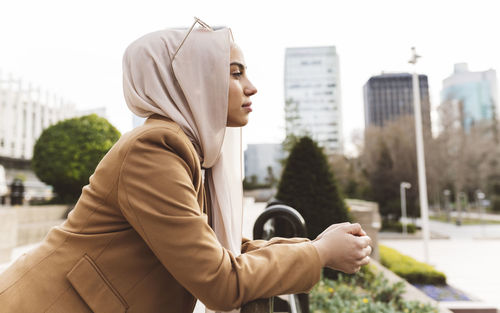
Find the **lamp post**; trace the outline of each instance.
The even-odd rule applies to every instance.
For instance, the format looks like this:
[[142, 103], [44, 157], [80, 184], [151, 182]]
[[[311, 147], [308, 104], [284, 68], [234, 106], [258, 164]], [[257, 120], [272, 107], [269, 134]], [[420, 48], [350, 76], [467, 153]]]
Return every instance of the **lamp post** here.
[[449, 189], [445, 189], [443, 192], [445, 199], [445, 204], [446, 218], [449, 223], [450, 221], [450, 209], [449, 198], [451, 194], [451, 191]]
[[405, 189], [407, 189], [411, 188], [411, 184], [407, 182], [402, 182], [401, 181], [400, 186], [401, 203], [402, 217], [403, 235], [406, 236], [407, 234], [407, 221], [406, 202], [406, 198]]
[[484, 229], [483, 214], [483, 208], [482, 203], [485, 197], [485, 194], [480, 190], [476, 190], [476, 197], [479, 210], [479, 217], [481, 225], [481, 233], [482, 237], [485, 237]]
[[[423, 142], [422, 119], [420, 98], [419, 81], [418, 75], [415, 68], [412, 79], [413, 85], [413, 95], [414, 109], [415, 123], [416, 141], [417, 159], [418, 175], [419, 191], [420, 205], [422, 224], [422, 229], [424, 245], [424, 256], [425, 262], [429, 263], [429, 258], [428, 247], [430, 236], [429, 228], [428, 207], [427, 187], [425, 170], [424, 147]], [[415, 47], [412, 47], [412, 58], [408, 61], [416, 67], [417, 59], [422, 56], [416, 54]]]

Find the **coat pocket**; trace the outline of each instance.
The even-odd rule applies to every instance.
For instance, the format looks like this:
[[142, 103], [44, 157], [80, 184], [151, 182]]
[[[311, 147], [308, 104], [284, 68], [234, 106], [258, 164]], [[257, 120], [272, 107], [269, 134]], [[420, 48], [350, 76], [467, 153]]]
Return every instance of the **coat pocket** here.
[[84, 255], [66, 276], [73, 287], [94, 313], [125, 313], [129, 306], [107, 279], [94, 262], [88, 255]]

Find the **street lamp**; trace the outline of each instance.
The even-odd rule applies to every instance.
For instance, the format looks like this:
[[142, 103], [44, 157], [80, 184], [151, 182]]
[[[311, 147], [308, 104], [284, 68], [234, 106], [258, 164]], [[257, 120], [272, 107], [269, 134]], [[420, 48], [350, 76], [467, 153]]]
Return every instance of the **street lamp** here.
[[[426, 262], [429, 263], [429, 258], [428, 247], [430, 236], [429, 227], [428, 208], [427, 185], [426, 180], [425, 165], [424, 152], [423, 137], [422, 124], [421, 107], [418, 75], [415, 68], [412, 79], [413, 85], [413, 91], [414, 111], [415, 121], [416, 143], [417, 156], [418, 178], [419, 188], [420, 204], [422, 224], [422, 229], [424, 245], [424, 257]], [[415, 47], [412, 47], [412, 58], [408, 61], [416, 67], [417, 60], [422, 56], [416, 54]]]
[[402, 217], [403, 235], [406, 236], [407, 234], [407, 219], [406, 204], [406, 200], [405, 189], [407, 189], [411, 188], [411, 184], [407, 182], [402, 182], [401, 181], [400, 186], [401, 203]]
[[484, 232], [483, 213], [483, 208], [482, 203], [485, 198], [485, 194], [480, 190], [476, 190], [476, 197], [478, 205], [479, 211], [479, 217], [481, 225], [481, 229], [482, 237], [486, 236], [485, 235]]
[[449, 198], [451, 194], [451, 191], [449, 189], [445, 189], [443, 192], [443, 193], [445, 197], [445, 208], [447, 221], [450, 222], [451, 218], [450, 217], [450, 209]]

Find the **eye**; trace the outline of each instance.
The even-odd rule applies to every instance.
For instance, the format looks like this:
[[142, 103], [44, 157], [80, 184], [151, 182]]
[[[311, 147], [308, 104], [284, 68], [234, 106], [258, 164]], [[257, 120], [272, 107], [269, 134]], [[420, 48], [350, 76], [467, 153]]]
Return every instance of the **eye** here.
[[232, 75], [232, 76], [236, 78], [240, 78], [242, 76], [242, 72], [234, 72], [230, 74]]

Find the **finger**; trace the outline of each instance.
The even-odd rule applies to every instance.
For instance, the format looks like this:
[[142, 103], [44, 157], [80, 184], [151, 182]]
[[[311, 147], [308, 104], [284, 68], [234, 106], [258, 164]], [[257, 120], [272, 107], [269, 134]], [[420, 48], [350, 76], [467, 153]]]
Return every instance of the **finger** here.
[[371, 246], [368, 246], [364, 248], [363, 251], [364, 254], [362, 255], [366, 256], [370, 256], [372, 252], [372, 250]]
[[352, 235], [355, 242], [355, 246], [359, 249], [363, 249], [367, 247], [368, 246], [370, 246], [371, 240], [368, 236], [356, 236]]
[[366, 257], [362, 259], [359, 263], [360, 266], [362, 266], [366, 265], [370, 263], [370, 256], [366, 256]]
[[368, 246], [372, 244], [372, 241], [370, 237], [368, 236], [360, 236], [359, 238], [363, 244], [363, 248], [364, 247]]
[[363, 234], [361, 232], [362, 230], [362, 229], [359, 223], [355, 223], [353, 224], [342, 226], [346, 228], [347, 233], [358, 236]]

